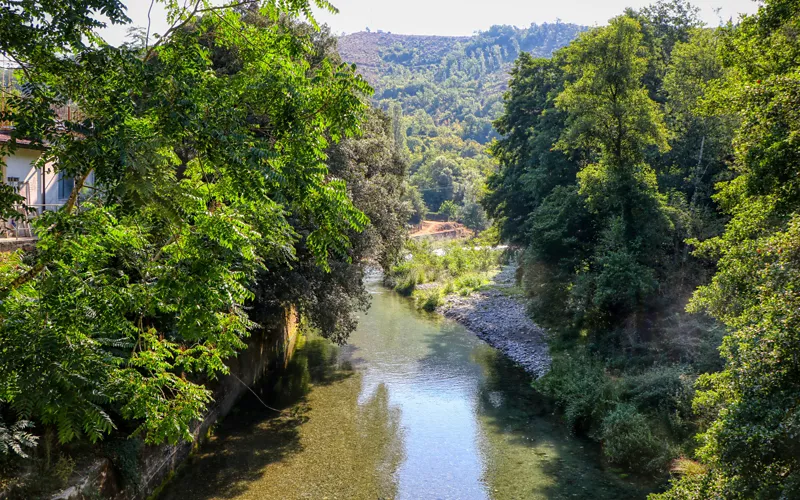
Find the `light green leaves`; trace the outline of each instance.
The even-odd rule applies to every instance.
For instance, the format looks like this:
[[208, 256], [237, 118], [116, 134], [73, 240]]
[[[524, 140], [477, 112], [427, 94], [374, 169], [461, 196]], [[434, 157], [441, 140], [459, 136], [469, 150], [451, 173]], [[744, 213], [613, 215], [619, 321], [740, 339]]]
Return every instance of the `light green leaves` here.
[[[351, 235], [363, 230], [370, 220], [351, 202], [344, 182], [329, 178], [325, 150], [336, 140], [357, 136], [369, 88], [351, 67], [324, 60], [311, 67], [312, 36], [291, 28], [292, 17], [312, 15], [306, 0], [276, 0], [262, 4], [270, 18], [200, 1], [188, 11], [172, 1], [166, 4], [174, 27], [154, 44], [144, 48], [104, 46], [96, 40], [55, 64], [50, 56], [34, 51], [26, 54], [30, 81], [46, 94], [40, 99], [23, 100], [12, 116], [20, 131], [36, 132], [50, 143], [45, 156], [60, 171], [82, 180], [92, 174], [95, 185], [72, 197], [80, 202], [37, 219], [38, 251], [28, 256], [14, 255], [0, 262], [0, 286], [5, 290], [0, 307], [0, 399], [22, 414], [56, 427], [64, 443], [83, 435], [96, 442], [117, 426], [111, 414], [133, 421], [148, 443], [191, 439], [190, 424], [201, 417], [212, 395], [205, 382], [229, 371], [225, 362], [246, 347], [245, 340], [256, 325], [247, 312], [266, 268], [290, 263], [301, 249], [310, 248], [319, 269], [328, 270], [331, 257], [348, 256]], [[56, 121], [48, 109], [55, 102], [74, 102], [82, 112], [70, 121]], [[85, 25], [78, 22], [61, 42], [62, 56], [75, 47]], [[48, 50], [48, 32], [34, 32], [33, 47]], [[96, 8], [120, 8], [92, 1], [77, 6], [89, 12]], [[314, 229], [304, 234], [294, 229], [303, 222]], [[325, 0], [313, 4], [332, 9]]]

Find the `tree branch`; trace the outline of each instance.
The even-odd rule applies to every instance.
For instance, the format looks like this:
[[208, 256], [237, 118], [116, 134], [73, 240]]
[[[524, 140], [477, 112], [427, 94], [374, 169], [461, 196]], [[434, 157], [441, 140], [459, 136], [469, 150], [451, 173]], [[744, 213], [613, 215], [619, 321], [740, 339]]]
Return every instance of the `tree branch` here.
[[[27, 271], [13, 280], [9, 286], [2, 290], [0, 297], [5, 297], [13, 290], [31, 281], [43, 271], [45, 267], [45, 263], [41, 260]], [[71, 214], [76, 205], [79, 194], [86, 180], [94, 169], [90, 169], [77, 178], [69, 197], [63, 208], [68, 214]], [[47, 231], [54, 229], [54, 225], [48, 228]], [[55, 237], [61, 236], [60, 231]]]
[[[259, 0], [244, 0], [240, 2], [232, 3], [219, 6], [212, 6], [200, 8], [200, 5], [204, 3], [203, 0], [197, 0], [194, 5], [193, 9], [183, 21], [170, 27], [153, 47], [148, 50], [144, 58], [145, 61], [151, 57], [155, 48], [157, 48], [169, 35], [188, 24], [198, 14], [209, 12], [214, 12], [246, 5], [256, 4]], [[149, 37], [149, 23], [148, 25], [148, 39]]]

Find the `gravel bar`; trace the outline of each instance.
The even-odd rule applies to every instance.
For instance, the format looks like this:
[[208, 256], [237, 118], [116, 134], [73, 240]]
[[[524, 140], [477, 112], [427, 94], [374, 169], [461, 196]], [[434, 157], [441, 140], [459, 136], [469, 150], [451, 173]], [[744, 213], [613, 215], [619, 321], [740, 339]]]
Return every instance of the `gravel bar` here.
[[437, 309], [441, 314], [460, 323], [490, 345], [502, 352], [536, 378], [543, 376], [549, 370], [551, 361], [548, 348], [546, 332], [528, 317], [525, 306], [520, 300], [504, 294], [500, 288], [513, 286], [516, 266], [505, 266], [493, 281], [495, 288], [473, 293], [466, 297], [451, 295], [446, 297], [443, 304]]

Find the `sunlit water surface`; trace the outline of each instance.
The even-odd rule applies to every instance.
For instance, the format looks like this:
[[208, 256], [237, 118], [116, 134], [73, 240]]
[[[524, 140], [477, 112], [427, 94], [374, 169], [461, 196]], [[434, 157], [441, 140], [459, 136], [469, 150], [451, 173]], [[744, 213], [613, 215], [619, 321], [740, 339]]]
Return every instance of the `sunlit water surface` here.
[[[254, 397], [246, 398], [170, 484], [162, 499], [324, 499], [525, 499], [566, 498], [607, 499], [644, 498], [645, 492], [602, 467], [598, 450], [587, 441], [571, 436], [551, 414], [552, 409], [530, 386], [530, 378], [496, 351], [454, 322], [416, 312], [408, 300], [373, 284], [373, 304], [346, 346], [336, 351], [318, 340], [307, 343], [297, 357], [292, 377], [284, 376], [278, 389], [286, 390], [308, 375], [307, 361], [315, 380], [309, 395], [287, 406], [279, 416], [263, 407]], [[275, 393], [275, 386], [264, 393]]]

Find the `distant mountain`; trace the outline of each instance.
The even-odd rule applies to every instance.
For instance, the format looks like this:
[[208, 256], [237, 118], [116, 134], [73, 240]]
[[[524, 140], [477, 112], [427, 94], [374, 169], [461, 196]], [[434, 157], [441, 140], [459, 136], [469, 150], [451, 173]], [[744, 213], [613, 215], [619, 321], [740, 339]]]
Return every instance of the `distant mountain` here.
[[566, 45], [587, 28], [573, 24], [556, 23], [539, 25], [533, 24], [528, 28], [517, 28], [510, 26], [494, 26], [487, 31], [464, 37], [404, 35], [380, 32], [359, 32], [339, 38], [339, 52], [344, 60], [355, 64], [376, 90], [375, 100], [386, 109], [393, 100], [400, 103], [406, 115], [413, 115], [418, 110], [424, 110], [437, 126], [462, 122], [465, 126], [461, 137], [485, 143], [493, 136], [490, 123], [502, 112], [502, 94], [507, 87], [508, 71], [521, 51], [548, 58], [556, 50]]
[[[364, 74], [373, 77], [380, 76], [393, 65], [397, 64], [412, 68], [419, 68], [437, 65], [459, 44], [468, 42], [472, 37], [403, 35], [380, 32], [359, 32], [343, 36], [339, 41], [339, 52], [345, 61], [357, 64]], [[412, 60], [414, 55], [418, 56], [416, 60]]]
[[396, 144], [409, 161], [410, 182], [415, 189], [411, 196], [415, 207], [424, 205], [428, 211], [438, 212], [446, 201], [453, 201], [458, 207], [458, 221], [470, 221], [470, 228], [481, 229], [488, 224], [478, 201], [485, 189], [485, 178], [496, 169], [496, 161], [487, 154], [486, 145], [497, 136], [491, 123], [503, 112], [503, 96], [514, 60], [524, 51], [547, 58], [556, 50], [568, 44], [587, 28], [572, 24], [556, 23], [530, 26], [524, 29], [507, 26], [495, 26], [487, 31], [466, 37], [424, 36], [361, 32], [341, 37], [338, 43], [339, 53], [346, 62], [354, 63], [375, 89], [374, 101], [382, 108], [389, 111], [394, 119]]

